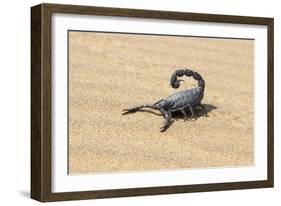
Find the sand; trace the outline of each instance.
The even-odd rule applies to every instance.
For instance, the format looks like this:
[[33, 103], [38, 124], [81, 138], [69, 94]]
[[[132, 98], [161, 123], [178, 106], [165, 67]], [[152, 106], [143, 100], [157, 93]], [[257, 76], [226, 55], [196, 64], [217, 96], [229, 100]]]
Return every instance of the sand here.
[[[254, 41], [231, 39], [142, 35], [84, 32], [77, 32], [71, 31], [69, 35], [69, 174], [159, 170], [187, 168], [238, 167], [254, 164], [253, 111], [253, 58]], [[179, 68], [189, 68], [201, 74], [206, 82], [205, 96], [202, 102], [209, 112], [209, 117], [200, 116], [196, 121], [184, 121], [180, 115], [165, 132], [161, 133], [159, 129], [165, 119], [157, 112], [140, 112], [128, 115], [121, 115], [123, 109], [145, 103], [153, 103], [177, 91], [197, 86], [197, 82], [191, 78], [184, 77], [180, 88], [176, 90], [170, 87], [169, 80], [172, 73]]]

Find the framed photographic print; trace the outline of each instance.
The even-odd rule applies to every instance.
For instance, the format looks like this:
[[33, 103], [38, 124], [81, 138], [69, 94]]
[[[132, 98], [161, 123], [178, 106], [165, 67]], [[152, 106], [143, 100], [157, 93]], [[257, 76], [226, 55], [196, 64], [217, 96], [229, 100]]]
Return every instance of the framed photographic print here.
[[31, 197], [42, 202], [70, 200], [196, 192], [273, 187], [274, 172], [273, 163], [274, 146], [273, 141], [273, 99], [273, 19], [269, 18], [159, 11], [50, 4], [42, 4], [31, 7]]

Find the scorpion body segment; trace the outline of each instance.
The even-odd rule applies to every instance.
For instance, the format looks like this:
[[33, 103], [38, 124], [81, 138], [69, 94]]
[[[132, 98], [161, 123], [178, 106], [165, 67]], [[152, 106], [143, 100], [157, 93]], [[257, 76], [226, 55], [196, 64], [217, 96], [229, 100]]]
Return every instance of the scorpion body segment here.
[[184, 119], [187, 120], [187, 111], [191, 111], [191, 116], [189, 119], [196, 118], [194, 110], [198, 107], [207, 117], [207, 113], [201, 103], [204, 95], [205, 83], [204, 79], [198, 73], [188, 69], [182, 70], [176, 70], [172, 75], [170, 79], [170, 86], [176, 89], [180, 87], [180, 81], [184, 81], [176, 78], [184, 76], [193, 77], [198, 83], [198, 87], [177, 92], [165, 98], [160, 100], [153, 104], [146, 104], [135, 107], [128, 109], [123, 110], [123, 114], [132, 113], [140, 110], [144, 108], [149, 108], [157, 110], [161, 112], [165, 120], [163, 124], [160, 128], [160, 131], [165, 131], [169, 125], [171, 117], [171, 113], [179, 111], [184, 115]]

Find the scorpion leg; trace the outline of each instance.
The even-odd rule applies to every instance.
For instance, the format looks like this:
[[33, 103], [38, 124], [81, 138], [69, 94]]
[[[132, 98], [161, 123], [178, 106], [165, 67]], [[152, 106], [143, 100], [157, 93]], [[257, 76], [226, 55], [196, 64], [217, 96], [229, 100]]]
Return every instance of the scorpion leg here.
[[193, 117], [194, 119], [195, 117], [195, 121], [197, 119], [195, 115], [195, 113], [192, 107], [193, 106], [189, 106], [189, 108], [192, 114], [190, 118], [191, 121]]
[[154, 105], [149, 104], [146, 104], [142, 105], [134, 107], [128, 109], [124, 109], [122, 115], [130, 113], [133, 113], [138, 111], [144, 108], [147, 108], [156, 109]]
[[183, 112], [184, 117], [184, 121], [186, 121], [188, 118], [185, 110], [183, 109], [181, 109], [182, 114]]
[[162, 109], [160, 111], [164, 116], [165, 120], [163, 124], [160, 128], [160, 131], [163, 132], [168, 128], [171, 117], [171, 113], [168, 111], [166, 111]]

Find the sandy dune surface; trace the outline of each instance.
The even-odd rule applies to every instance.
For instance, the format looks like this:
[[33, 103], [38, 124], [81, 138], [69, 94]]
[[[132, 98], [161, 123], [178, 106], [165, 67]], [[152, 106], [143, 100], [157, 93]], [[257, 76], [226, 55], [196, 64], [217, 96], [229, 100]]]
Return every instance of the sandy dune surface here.
[[[232, 167], [250, 165], [254, 164], [253, 145], [253, 58], [254, 40], [246, 40], [211, 38], [185, 37], [121, 34], [86, 32], [77, 32], [71, 31], [69, 35], [69, 174], [82, 173], [138, 171], [187, 168]], [[140, 112], [128, 115], [121, 115], [123, 109], [145, 103], [153, 103], [177, 91], [197, 86], [197, 82], [191, 78], [184, 77], [181, 86], [178, 90], [172, 89], [169, 84], [170, 75], [178, 68], [189, 68], [201, 74], [206, 82], [205, 96], [202, 102], [208, 111], [209, 117], [200, 116], [196, 121], [183, 121], [182, 116], [177, 116], [169, 128], [162, 134], [159, 129], [165, 119], [157, 112]]]

